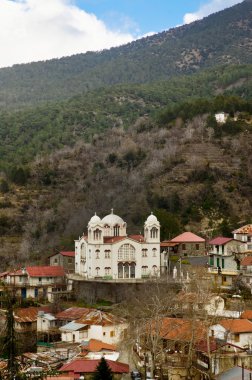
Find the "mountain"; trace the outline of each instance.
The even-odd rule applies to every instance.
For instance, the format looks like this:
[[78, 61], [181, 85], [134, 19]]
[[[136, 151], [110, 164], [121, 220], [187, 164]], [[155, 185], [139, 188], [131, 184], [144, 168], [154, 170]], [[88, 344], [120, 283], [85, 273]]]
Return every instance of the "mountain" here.
[[18, 107], [67, 98], [100, 87], [123, 83], [145, 83], [160, 80], [164, 80], [176, 75], [196, 72], [202, 69], [224, 64], [239, 64], [252, 63], [252, 2], [247, 0], [242, 3], [212, 15], [199, 21], [144, 38], [123, 46], [100, 52], [91, 52], [70, 57], [23, 65], [16, 65], [11, 68], [0, 69], [0, 107]]

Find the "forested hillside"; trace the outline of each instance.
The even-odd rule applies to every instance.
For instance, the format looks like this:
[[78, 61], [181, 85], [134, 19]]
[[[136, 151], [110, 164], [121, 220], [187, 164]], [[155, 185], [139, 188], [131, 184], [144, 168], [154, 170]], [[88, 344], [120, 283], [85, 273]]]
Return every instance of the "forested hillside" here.
[[63, 99], [104, 86], [122, 83], [144, 83], [167, 79], [179, 74], [192, 73], [204, 68], [225, 64], [239, 64], [252, 63], [251, 55], [252, 47], [252, 2], [247, 0], [233, 7], [212, 15], [200, 21], [163, 32], [131, 43], [126, 45], [101, 52], [92, 52], [55, 60], [24, 65], [17, 65], [12, 68], [0, 69], [0, 107], [15, 107], [49, 101]]
[[[141, 233], [146, 215], [154, 211], [162, 224], [162, 238], [169, 238], [186, 228], [208, 237], [216, 233], [227, 235], [238, 225], [251, 221], [252, 207], [252, 54], [252, 4], [250, 0], [200, 21], [146, 38], [124, 46], [99, 53], [89, 53], [63, 59], [18, 66], [0, 70], [0, 269], [5, 269], [10, 265], [46, 261], [46, 257], [55, 249], [73, 249], [73, 242], [85, 229], [88, 221], [95, 211], [102, 216], [112, 208], [127, 221], [130, 232]], [[226, 122], [220, 126], [215, 119], [215, 113], [221, 111], [229, 115]]]

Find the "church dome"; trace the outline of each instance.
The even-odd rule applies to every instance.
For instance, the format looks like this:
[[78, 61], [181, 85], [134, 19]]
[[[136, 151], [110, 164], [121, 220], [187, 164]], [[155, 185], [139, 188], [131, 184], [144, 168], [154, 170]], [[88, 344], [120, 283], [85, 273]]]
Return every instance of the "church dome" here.
[[101, 220], [99, 216], [95, 214], [91, 219], [90, 218], [89, 224], [97, 224], [101, 222]]
[[117, 215], [113, 213], [113, 208], [111, 211], [111, 214], [107, 215], [102, 219], [102, 223], [110, 225], [117, 225], [115, 224], [121, 225], [125, 223], [122, 218]]
[[149, 215], [146, 221], [146, 223], [158, 223], [157, 217], [151, 213], [151, 215]]

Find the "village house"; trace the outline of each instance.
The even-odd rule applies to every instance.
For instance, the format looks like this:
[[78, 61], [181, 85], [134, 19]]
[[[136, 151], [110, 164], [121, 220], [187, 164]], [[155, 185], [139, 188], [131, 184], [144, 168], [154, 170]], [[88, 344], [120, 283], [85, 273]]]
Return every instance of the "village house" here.
[[205, 239], [202, 238], [193, 233], [189, 232], [185, 232], [170, 240], [170, 243], [175, 244], [177, 245], [176, 252], [180, 257], [193, 256], [201, 256], [206, 255], [206, 243]]
[[252, 344], [252, 322], [246, 319], [225, 319], [220, 321], [216, 324], [211, 326], [209, 330], [209, 335], [224, 342], [227, 342], [236, 345], [238, 345], [243, 348], [250, 348]]
[[83, 356], [87, 359], [101, 359], [101, 357], [103, 357], [107, 360], [111, 360], [116, 361], [118, 360], [120, 354], [117, 350], [116, 345], [109, 344], [95, 339], [91, 339], [88, 341], [83, 341], [81, 344], [81, 355]]
[[75, 252], [69, 251], [62, 251], [52, 254], [49, 258], [50, 262], [50, 266], [60, 266], [64, 268], [66, 273], [74, 273], [75, 269]]
[[240, 262], [238, 257], [239, 253], [244, 252], [245, 245], [244, 242], [232, 238], [228, 238], [220, 236], [213, 239], [208, 242], [208, 248], [209, 262], [210, 266], [218, 268], [222, 270], [226, 269], [229, 270], [240, 270]]
[[[8, 273], [5, 278], [5, 282], [7, 287], [15, 288], [15, 293], [17, 297], [24, 299], [28, 298], [35, 299], [47, 299], [48, 301], [52, 301], [55, 294], [63, 290], [66, 290], [66, 286], [65, 273], [64, 268], [59, 266], [36, 266], [32, 267], [30, 266], [25, 268], [19, 269]], [[2, 285], [2, 291], [4, 288]]]
[[95, 214], [90, 220], [88, 224], [88, 234], [80, 237], [75, 243], [75, 272], [86, 279], [121, 280], [139, 279], [160, 276], [160, 223], [152, 213], [147, 219], [144, 225], [144, 235], [127, 235], [126, 224], [122, 218], [114, 214], [113, 209], [110, 214], [106, 216], [102, 219]]
[[95, 309], [87, 309], [85, 313], [78, 319], [74, 321], [68, 323], [60, 327], [61, 335], [61, 340], [64, 342], [76, 342], [80, 343], [84, 341], [88, 341], [91, 339], [101, 340], [105, 343], [112, 344], [116, 344], [120, 342], [126, 332], [127, 326], [126, 321], [111, 314]]
[[[90, 380], [92, 379], [100, 360], [90, 360], [80, 359], [76, 359], [62, 366], [59, 371], [70, 376], [74, 376], [74, 379], [79, 379], [81, 375], [86, 380]], [[107, 364], [109, 365], [114, 380], [118, 380], [122, 379], [122, 374], [129, 374], [129, 365], [123, 363], [107, 360]]]
[[230, 115], [224, 112], [220, 112], [215, 114], [215, 119], [218, 124], [224, 124], [227, 120], [229, 116]]
[[247, 224], [249, 225], [246, 225], [233, 231], [233, 235], [234, 239], [239, 240], [245, 243], [245, 251], [251, 251], [252, 253], [252, 224]]

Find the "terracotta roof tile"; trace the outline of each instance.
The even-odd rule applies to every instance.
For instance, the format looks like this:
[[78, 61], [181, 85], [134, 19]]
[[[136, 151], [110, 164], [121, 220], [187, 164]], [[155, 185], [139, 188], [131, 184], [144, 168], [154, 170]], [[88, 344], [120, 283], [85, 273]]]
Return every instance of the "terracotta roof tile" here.
[[247, 256], [243, 258], [241, 262], [241, 266], [251, 266], [252, 264], [252, 256]]
[[126, 237], [126, 236], [116, 236], [112, 237], [104, 237], [104, 243], [111, 244], [119, 242], [117, 241], [121, 241], [127, 238]]
[[98, 352], [103, 350], [116, 351], [116, 346], [111, 344], [106, 343], [98, 340], [92, 339], [90, 339], [87, 343], [87, 345], [83, 345], [82, 348], [84, 350], [91, 352]]
[[133, 240], [135, 240], [139, 242], [144, 242], [145, 240], [143, 235], [139, 234], [140, 235], [128, 235], [128, 239], [129, 238]]
[[218, 323], [221, 325], [227, 330], [231, 331], [233, 333], [239, 333], [252, 332], [252, 322], [246, 319], [225, 319], [227, 320], [222, 320]]
[[240, 317], [243, 319], [248, 319], [248, 320], [252, 319], [252, 310], [247, 310], [243, 311], [243, 312]]
[[185, 232], [181, 234], [172, 239], [171, 238], [171, 242], [182, 243], [187, 243], [185, 242], [191, 243], [189, 242], [198, 243], [204, 243], [205, 241], [206, 240], [202, 238], [193, 233], [189, 232]]
[[56, 277], [60, 276], [60, 277], [65, 275], [65, 271], [63, 267], [59, 266], [35, 266], [33, 267], [26, 267], [26, 270], [30, 277]]
[[248, 225], [243, 226], [240, 228], [233, 231], [233, 233], [240, 234], [250, 234], [248, 235], [252, 234], [252, 224], [248, 224]]
[[233, 240], [234, 240], [233, 238], [221, 237], [217, 237], [213, 239], [208, 242], [208, 244], [213, 245], [224, 245]]
[[75, 257], [75, 252], [74, 251], [70, 251], [66, 252], [67, 251], [62, 251], [59, 253], [63, 256], [71, 257]]
[[[59, 371], [63, 372], [86, 373], [94, 373], [100, 361], [101, 360], [94, 360], [76, 359], [69, 363], [64, 365], [60, 369]], [[129, 365], [124, 363], [116, 362], [110, 360], [106, 360], [108, 364], [111, 369], [112, 373], [129, 373]]]
[[172, 340], [183, 341], [185, 342], [193, 340], [192, 339], [193, 334], [195, 342], [200, 341], [206, 339], [207, 333], [207, 329], [203, 322], [196, 320], [189, 320], [177, 318], [163, 318], [162, 325], [160, 331], [160, 335], [163, 339]]

